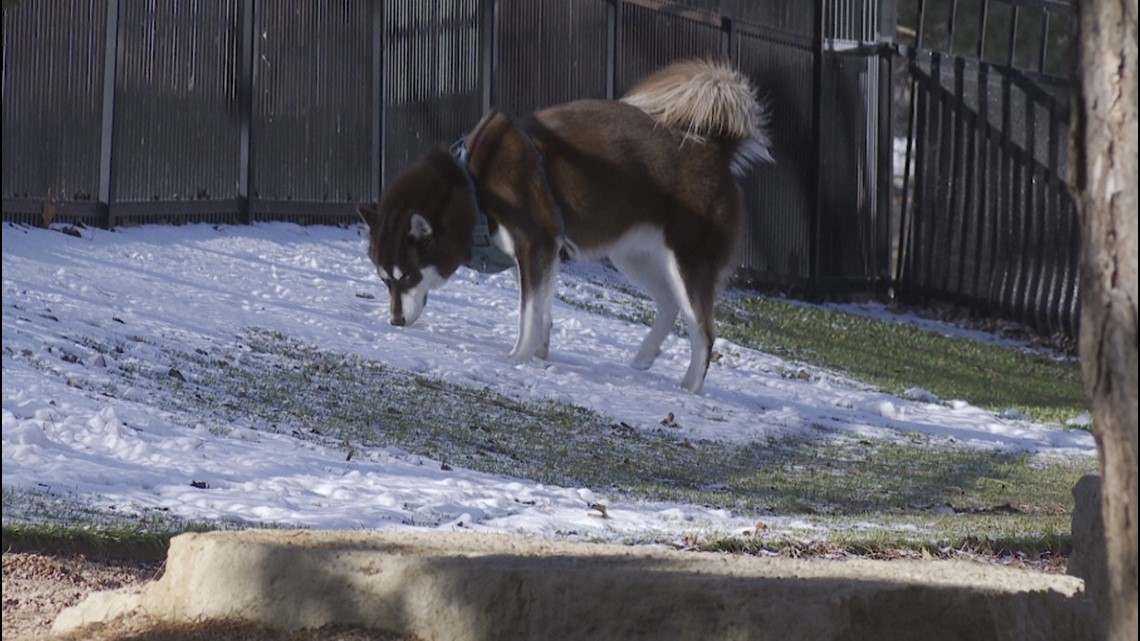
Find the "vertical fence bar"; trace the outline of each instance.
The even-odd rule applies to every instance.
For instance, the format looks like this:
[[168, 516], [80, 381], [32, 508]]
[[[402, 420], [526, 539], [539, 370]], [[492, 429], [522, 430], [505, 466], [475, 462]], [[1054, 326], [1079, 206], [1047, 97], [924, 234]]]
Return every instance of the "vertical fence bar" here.
[[240, 12], [239, 32], [241, 57], [239, 71], [240, 75], [238, 104], [240, 112], [238, 203], [239, 214], [246, 225], [252, 221], [251, 191], [253, 154], [252, 143], [252, 126], [254, 62], [254, 45], [256, 33], [254, 0], [243, 0]]
[[977, 275], [981, 270], [982, 254], [978, 251], [977, 220], [980, 216], [980, 184], [981, 178], [978, 170], [979, 148], [979, 127], [985, 127], [979, 121], [976, 112], [966, 111], [965, 171], [966, 181], [962, 224], [960, 229], [961, 237], [962, 266], [959, 272], [959, 289], [968, 296], [977, 298], [976, 287]]
[[878, 101], [879, 107], [878, 140], [887, 144], [878, 146], [878, 181], [876, 187], [878, 198], [875, 209], [880, 217], [878, 226], [875, 274], [876, 287], [881, 291], [891, 284], [892, 278], [891, 268], [892, 232], [894, 222], [892, 204], [894, 142], [894, 127], [895, 111], [893, 98], [894, 88], [895, 57], [891, 53], [881, 57], [878, 62], [881, 78], [878, 85], [879, 91]]
[[[965, 163], [964, 156], [969, 150], [963, 151], [968, 110], [965, 98], [965, 59], [955, 56], [953, 68], [954, 101], [951, 133], [952, 147], [951, 169], [948, 173], [951, 189], [946, 219], [947, 242], [942, 245], [950, 251], [948, 258], [958, 260], [956, 279], [953, 284], [954, 290], [961, 291], [966, 267], [965, 232], [967, 221], [967, 195], [970, 188], [970, 179], [963, 166]], [[943, 281], [949, 290], [953, 264], [948, 262]]]
[[925, 28], [926, 0], [919, 0], [917, 19], [917, 21], [915, 48], [920, 50], [923, 49], [925, 32]]
[[489, 111], [492, 105], [496, 78], [495, 69], [497, 53], [496, 49], [497, 37], [495, 26], [498, 0], [479, 0], [481, 4], [479, 15], [480, 45], [483, 78], [482, 89], [482, 113]]
[[953, 47], [957, 12], [957, 0], [950, 0], [949, 3], [946, 43], [944, 51], [948, 54], [953, 55], [954, 53]]
[[989, 269], [985, 275], [987, 311], [1000, 310], [1001, 300], [998, 276], [1002, 268], [1001, 237], [1001, 223], [1004, 210], [1003, 205], [1002, 190], [1004, 186], [1004, 168], [1003, 149], [1000, 133], [991, 130], [987, 137], [986, 151], [987, 177], [987, 206], [986, 227], [989, 235], [988, 246]]
[[989, 0], [982, 0], [978, 18], [978, 35], [975, 50], [975, 57], [979, 62], [983, 59], [988, 10], [989, 4]]
[[1004, 183], [999, 190], [1005, 198], [1005, 205], [999, 219], [1005, 223], [1002, 238], [1005, 263], [1002, 270], [1001, 307], [1004, 314], [1011, 315], [1017, 310], [1012, 296], [1014, 291], [1013, 264], [1016, 259], [1014, 248], [1016, 231], [1016, 219], [1020, 210], [1019, 178], [1020, 170], [1015, 146], [1011, 139], [1012, 115], [1012, 91], [1009, 77], [1007, 72], [1003, 78], [1005, 92], [1003, 108], [1003, 142], [1002, 146], [1003, 170], [1002, 175]]
[[373, 40], [371, 71], [370, 75], [372, 103], [371, 116], [371, 149], [370, 156], [371, 174], [369, 178], [369, 203], [378, 203], [381, 197], [383, 186], [382, 178], [383, 174], [382, 156], [384, 129], [384, 63], [383, 0], [373, 0], [371, 13], [372, 23], [371, 33]]
[[[921, 229], [919, 210], [924, 206], [925, 146], [916, 145], [919, 136], [924, 136], [928, 102], [927, 95], [917, 72], [919, 68], [918, 56], [924, 45], [925, 33], [926, 0], [919, 0], [916, 18], [916, 31], [914, 48], [910, 53], [908, 67], [911, 73], [910, 121], [908, 125], [907, 157], [904, 181], [904, 194], [903, 209], [907, 214], [900, 232], [900, 249], [898, 275], [901, 280], [905, 276], [910, 283], [916, 282], [919, 236]], [[913, 174], [913, 189], [907, 188]], [[909, 209], [906, 200], [909, 194], [910, 201]], [[911, 173], [912, 158], [914, 171]]]
[[[1068, 321], [1065, 325], [1071, 329], [1071, 336], [1077, 336], [1077, 330], [1080, 314], [1080, 303], [1077, 284], [1080, 278], [1079, 264], [1074, 262], [1068, 278], [1074, 285], [1065, 289], [1068, 302], [1064, 307]], [[1066, 201], [1066, 206], [1072, 214], [1067, 217], [1069, 224], [1069, 228], [1063, 237], [1068, 239], [1072, 254], [1077, 255], [1081, 250], [1081, 221], [1076, 212], [1075, 204], [1071, 199]]]
[[1008, 43], [1006, 64], [1009, 68], [1014, 66], [1019, 14], [1019, 8], [1017, 4], [1011, 4], [1011, 12], [1008, 36]]
[[117, 75], [118, 53], [119, 49], [118, 42], [119, 0], [108, 0], [105, 37], [101, 138], [100, 145], [99, 190], [98, 200], [106, 228], [112, 228], [115, 222], [113, 218], [111, 205], [113, 197], [112, 175], [115, 98]]
[[819, 248], [822, 241], [820, 229], [821, 208], [823, 200], [822, 191], [822, 177], [823, 139], [821, 131], [822, 113], [825, 36], [826, 23], [824, 15], [826, 0], [815, 0], [814, 7], [812, 42], [813, 64], [813, 92], [811, 110], [814, 160], [811, 164], [810, 188], [809, 222], [808, 239], [809, 237], [808, 284], [809, 293], [818, 290]]
[[618, 7], [620, 0], [608, 0], [606, 10], [607, 23], [606, 46], [606, 99], [611, 100], [615, 99], [615, 88], [618, 48], [620, 11]]
[[917, 49], [913, 47], [908, 53], [907, 66], [910, 78], [910, 89], [907, 124], [907, 133], [903, 173], [903, 180], [901, 197], [898, 254], [896, 258], [895, 277], [900, 283], [909, 273], [909, 260], [910, 248], [908, 239], [913, 227], [914, 200], [911, 191], [912, 173], [912, 159], [914, 159], [917, 107], [918, 78], [915, 72]]
[[[975, 57], [977, 61], [978, 118], [979, 124], [978, 175], [980, 183], [978, 187], [978, 213], [975, 225], [976, 240], [975, 244], [978, 257], [978, 268], [975, 272], [971, 289], [976, 300], [983, 301], [982, 305], [988, 308], [990, 299], [990, 283], [994, 258], [993, 240], [996, 236], [992, 232], [992, 213], [990, 189], [992, 183], [991, 176], [991, 139], [989, 117], [989, 66], [984, 61], [985, 47], [989, 8], [989, 0], [982, 0], [978, 18], [978, 37], [975, 49]], [[988, 252], [986, 242], [987, 238], [991, 241]], [[983, 291], [983, 279], [986, 285]]]
[[941, 89], [941, 66], [942, 54], [938, 52], [931, 52], [929, 87], [927, 94], [928, 116], [925, 138], [928, 143], [926, 147], [926, 161], [929, 167], [925, 178], [927, 198], [922, 209], [916, 212], [922, 224], [922, 233], [918, 238], [920, 255], [924, 258], [921, 265], [920, 281], [925, 288], [932, 288], [934, 277], [933, 272], [935, 263], [934, 250], [939, 219], [936, 214], [943, 197], [944, 148], [946, 143], [944, 134], [945, 130], [946, 111]]
[[986, 259], [993, 260], [986, 254], [984, 242], [986, 227], [985, 223], [989, 216], [989, 155], [988, 88], [988, 65], [979, 61], [977, 78], [978, 104], [978, 125], [980, 129], [975, 140], [978, 158], [978, 209], [974, 226], [975, 240], [975, 253], [978, 257], [978, 264], [974, 273], [970, 292], [979, 300], [986, 300], [985, 294], [979, 290], [982, 275], [986, 272]]
[[[1058, 182], [1055, 170], [1047, 172], [1047, 186], [1048, 200], [1046, 205], [1047, 215], [1051, 216], [1055, 224], [1050, 235], [1052, 242], [1051, 256], [1055, 256], [1047, 290], [1050, 294], [1048, 308], [1056, 314], [1051, 320], [1051, 331], [1066, 331], [1063, 310], [1063, 303], [1058, 295], [1068, 285], [1063, 280], [1064, 268], [1068, 263], [1061, 230], [1063, 218], [1064, 201], [1058, 193]], [[1059, 167], [1059, 120], [1056, 114], [1056, 104], [1052, 102], [1049, 106], [1049, 123], [1048, 166], [1052, 169]], [[1064, 189], [1063, 182], [1059, 188]]]
[[735, 0], [720, 0], [719, 7], [719, 14], [722, 34], [721, 51], [722, 56], [726, 59], [731, 59], [734, 36]]
[[1047, 225], [1047, 212], [1041, 190], [1043, 172], [1031, 154], [1027, 154], [1023, 176], [1024, 184], [1023, 219], [1020, 230], [1022, 240], [1020, 276], [1019, 281], [1020, 297], [1023, 302], [1023, 310], [1016, 320], [1027, 325], [1042, 328], [1046, 327], [1039, 288], [1040, 281], [1045, 278], [1044, 236]]

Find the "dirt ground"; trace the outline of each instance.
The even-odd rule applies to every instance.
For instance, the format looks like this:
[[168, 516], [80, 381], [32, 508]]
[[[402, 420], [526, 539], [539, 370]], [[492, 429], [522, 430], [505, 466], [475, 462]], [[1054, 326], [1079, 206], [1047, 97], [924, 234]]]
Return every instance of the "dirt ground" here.
[[77, 603], [90, 593], [142, 583], [158, 575], [162, 566], [153, 563], [92, 561], [82, 557], [60, 557], [25, 553], [7, 554], [3, 556], [3, 640], [28, 640], [49, 638], [51, 624], [61, 610]]
[[163, 570], [162, 563], [119, 560], [93, 560], [78, 556], [58, 556], [29, 553], [4, 553], [3, 558], [3, 641], [167, 641], [381, 641], [416, 641], [409, 638], [348, 629], [290, 633], [263, 630], [249, 624], [219, 623], [189, 627], [159, 624], [144, 617], [125, 617], [95, 630], [85, 630], [80, 634], [65, 636], [51, 635], [51, 626], [57, 615], [65, 608], [76, 604], [93, 592], [142, 584], [159, 576]]

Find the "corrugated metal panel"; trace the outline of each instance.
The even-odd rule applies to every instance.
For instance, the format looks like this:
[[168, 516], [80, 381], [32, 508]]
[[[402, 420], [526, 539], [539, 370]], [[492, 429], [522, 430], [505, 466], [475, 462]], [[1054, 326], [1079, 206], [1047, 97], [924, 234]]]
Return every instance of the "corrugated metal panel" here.
[[881, 76], [878, 58], [825, 54], [822, 69], [819, 169], [821, 183], [819, 208], [817, 284], [822, 290], [850, 288], [860, 283], [871, 283], [888, 275], [890, 263], [884, 229], [879, 227], [889, 215], [889, 200], [881, 197], [879, 153], [890, 146], [890, 136], [879, 130], [879, 84]]
[[666, 4], [688, 8], [707, 13], [714, 13], [719, 11], [723, 3], [722, 0], [672, 0]]
[[263, 0], [257, 4], [254, 67], [254, 88], [251, 147], [255, 156], [252, 171], [251, 198], [272, 201], [349, 202], [370, 200], [373, 105], [372, 92], [373, 3], [369, 0]]
[[98, 198], [100, 169], [100, 152], [106, 8], [105, 0], [40, 0], [36, 2], [21, 2], [3, 11], [3, 195], [5, 199], [14, 198], [38, 200], [91, 201]]
[[815, 180], [815, 150], [810, 142], [814, 139], [812, 108], [814, 92], [812, 81], [813, 55], [811, 51], [773, 40], [743, 30], [737, 33], [737, 64], [753, 81], [771, 114], [770, 127], [775, 164], [761, 166], [743, 178], [748, 225], [740, 256], [740, 275], [774, 285], [804, 285], [810, 276], [811, 238]]
[[766, 29], [804, 38], [811, 39], [814, 29], [815, 2], [802, 0], [783, 2], [737, 0], [735, 14], [736, 18], [753, 26], [762, 26]]
[[497, 108], [516, 113], [526, 113], [547, 106], [581, 98], [606, 98], [607, 74], [608, 3], [604, 0], [500, 0], [496, 13], [497, 53], [496, 57], [494, 103]]
[[620, 96], [644, 76], [674, 60], [698, 57], [718, 57], [723, 55], [723, 37], [718, 18], [691, 13], [678, 13], [661, 11], [631, 3], [622, 3], [620, 64], [617, 75], [615, 95]]
[[384, 26], [385, 54], [384, 65], [384, 112], [383, 175], [385, 184], [408, 166], [433, 144], [452, 141], [473, 127], [482, 113], [481, 16], [483, 3], [476, 0], [445, 0], [429, 3], [406, 0], [394, 0], [385, 5]]
[[120, 3], [118, 61], [116, 79], [112, 198], [117, 201], [231, 200], [237, 196], [239, 169], [238, 50], [237, 22], [239, 6], [237, 0], [220, 0], [204, 3], [191, 0], [138, 0]]

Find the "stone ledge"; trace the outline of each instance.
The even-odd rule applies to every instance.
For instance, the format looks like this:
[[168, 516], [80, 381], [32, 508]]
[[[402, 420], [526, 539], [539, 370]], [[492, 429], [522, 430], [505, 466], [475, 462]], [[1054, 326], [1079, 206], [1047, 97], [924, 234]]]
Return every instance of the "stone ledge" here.
[[172, 540], [164, 576], [142, 588], [98, 594], [59, 615], [53, 631], [63, 632], [135, 611], [169, 622], [236, 619], [284, 631], [347, 625], [429, 639], [756, 639], [903, 640], [1062, 640], [1095, 638], [1099, 623], [1078, 579], [960, 561], [890, 561], [763, 558], [465, 533], [339, 532], [265, 530], [181, 535]]

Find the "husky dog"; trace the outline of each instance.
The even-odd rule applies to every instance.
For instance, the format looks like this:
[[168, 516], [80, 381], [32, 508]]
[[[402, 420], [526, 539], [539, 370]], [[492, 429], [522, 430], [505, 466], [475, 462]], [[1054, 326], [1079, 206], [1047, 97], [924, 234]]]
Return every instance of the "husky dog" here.
[[691, 360], [681, 385], [696, 394], [702, 390], [715, 337], [714, 304], [732, 269], [743, 222], [742, 195], [735, 178], [757, 161], [771, 161], [765, 114], [747, 77], [722, 62], [684, 61], [664, 67], [641, 81], [619, 101], [582, 100], [556, 105], [519, 118], [492, 109], [451, 149], [442, 145], [428, 152], [394, 181], [377, 206], [359, 207], [370, 233], [369, 255], [390, 294], [390, 324], [411, 325], [420, 316], [430, 290], [440, 286], [462, 265], [486, 266], [488, 252], [503, 251], [517, 266], [520, 289], [519, 332], [509, 356], [519, 362], [548, 356], [552, 300], [559, 260], [606, 259], [654, 298], [659, 313], [631, 363], [636, 369], [649, 369], [682, 312], [691, 344]]

